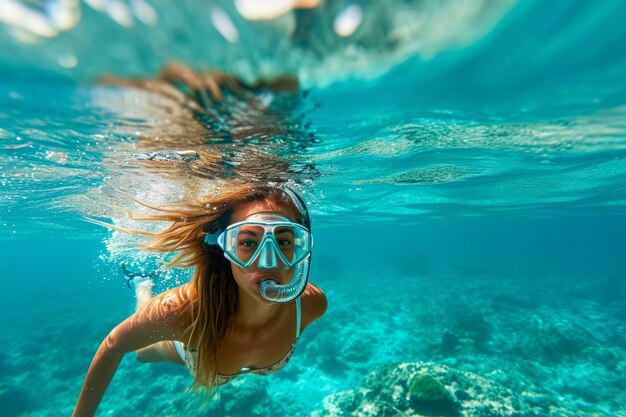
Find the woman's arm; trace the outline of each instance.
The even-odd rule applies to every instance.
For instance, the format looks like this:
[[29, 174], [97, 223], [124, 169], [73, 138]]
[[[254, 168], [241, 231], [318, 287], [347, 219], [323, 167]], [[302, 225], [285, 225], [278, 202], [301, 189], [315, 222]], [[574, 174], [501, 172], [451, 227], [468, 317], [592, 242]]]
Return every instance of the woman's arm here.
[[182, 298], [182, 291], [171, 290], [150, 300], [139, 310], [112, 330], [99, 347], [91, 363], [81, 390], [74, 412], [73, 417], [93, 416], [125, 353], [132, 352], [162, 340], [180, 340], [187, 325], [187, 313], [186, 304]]
[[90, 416], [94, 415], [96, 409], [101, 400], [104, 393], [117, 369], [125, 353], [116, 351], [110, 339], [111, 334], [109, 334], [99, 347], [92, 361], [88, 371], [72, 416], [77, 417]]

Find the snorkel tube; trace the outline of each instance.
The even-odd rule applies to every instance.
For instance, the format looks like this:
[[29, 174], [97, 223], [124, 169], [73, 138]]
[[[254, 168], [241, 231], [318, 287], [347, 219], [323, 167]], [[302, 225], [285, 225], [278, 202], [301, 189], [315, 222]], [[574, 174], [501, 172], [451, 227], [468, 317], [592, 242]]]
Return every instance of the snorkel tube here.
[[289, 284], [283, 285], [279, 285], [274, 279], [268, 279], [262, 282], [260, 286], [260, 292], [263, 298], [269, 301], [277, 303], [287, 303], [294, 300], [300, 296], [307, 285], [310, 267], [310, 256], [309, 256], [298, 264], [295, 268], [294, 276]]
[[[289, 284], [283, 285], [279, 285], [275, 280], [269, 279], [262, 282], [260, 288], [260, 293], [264, 299], [277, 303], [287, 303], [294, 300], [300, 296], [306, 287], [308, 280], [310, 268], [311, 253], [306, 258], [301, 261], [295, 268], [294, 276]], [[296, 192], [286, 185], [278, 187], [289, 196], [296, 207], [300, 212], [303, 224], [310, 232], [311, 228], [311, 223], [309, 213], [305, 202]]]

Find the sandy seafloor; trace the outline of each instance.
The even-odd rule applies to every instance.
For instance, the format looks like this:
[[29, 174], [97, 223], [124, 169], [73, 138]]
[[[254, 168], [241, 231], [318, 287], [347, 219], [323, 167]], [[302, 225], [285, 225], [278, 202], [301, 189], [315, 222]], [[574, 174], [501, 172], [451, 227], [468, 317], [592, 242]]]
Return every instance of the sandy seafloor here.
[[[534, 241], [544, 245], [531, 249], [529, 235], [497, 248], [497, 227], [485, 228], [478, 222], [459, 231], [454, 227], [405, 228], [401, 233], [391, 224], [372, 225], [371, 229], [343, 227], [320, 230], [317, 236], [313, 280], [324, 288], [330, 302], [326, 316], [305, 331], [287, 368], [270, 377], [244, 376], [220, 390], [218, 399], [204, 409], [184, 392], [191, 380], [183, 367], [166, 364], [140, 364], [130, 354], [124, 359], [97, 413], [101, 416], [246, 416], [420, 415], [390, 402], [385, 390], [403, 388], [400, 380], [412, 378], [411, 369], [438, 375], [454, 373], [455, 396], [463, 397], [461, 415], [476, 416], [626, 416], [626, 313], [624, 276], [619, 270], [618, 248], [598, 249], [602, 237], [610, 240], [624, 229], [600, 219], [581, 224], [579, 219], [576, 228], [564, 233], [568, 220], [546, 232], [544, 225], [533, 223], [536, 230], [545, 229]], [[84, 375], [95, 349], [110, 329], [132, 311], [133, 297], [114, 268], [99, 258], [105, 247], [100, 240], [58, 240], [2, 241], [2, 351], [0, 355], [0, 414], [5, 417], [70, 415]], [[561, 250], [548, 251], [561, 238]], [[521, 221], [510, 232], [527, 228]], [[472, 231], [484, 230], [484, 236], [476, 236]], [[557, 251], [566, 258], [555, 259]], [[464, 394], [457, 389], [465, 383]]]

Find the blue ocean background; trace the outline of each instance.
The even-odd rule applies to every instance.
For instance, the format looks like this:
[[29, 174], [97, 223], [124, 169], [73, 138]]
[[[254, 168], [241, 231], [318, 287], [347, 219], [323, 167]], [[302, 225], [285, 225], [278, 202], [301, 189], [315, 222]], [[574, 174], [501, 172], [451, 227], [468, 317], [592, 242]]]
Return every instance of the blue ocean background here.
[[[183, 391], [192, 380], [183, 367], [139, 364], [130, 354], [124, 359], [98, 411], [98, 415], [143, 416], [265, 416], [414, 415], [392, 390], [405, 394], [415, 372], [436, 375], [446, 383], [467, 416], [626, 416], [626, 47], [626, 3], [619, 1], [387, 2], [328, 2], [320, 15], [292, 13], [266, 26], [237, 21], [234, 6], [225, 1], [207, 5], [146, 2], [158, 19], [135, 3], [115, 2], [45, 2], [27, 7], [58, 31], [45, 36], [15, 17], [16, 1], [0, 0], [0, 290], [4, 297], [0, 307], [0, 412], [1, 416], [70, 416], [93, 353], [110, 330], [133, 311], [134, 298], [118, 268], [122, 261], [147, 270], [157, 261], [124, 244], [123, 237], [85, 221], [85, 215], [107, 220], [120, 214], [106, 208], [120, 203], [119, 189], [152, 202], [176, 197], [171, 185], [137, 171], [133, 155], [197, 143], [237, 162], [261, 153], [283, 161], [311, 207], [315, 240], [311, 280], [325, 290], [330, 304], [326, 316], [306, 330], [288, 367], [271, 377], [246, 376], [221, 389], [219, 399], [204, 409]], [[196, 67], [224, 70], [246, 81], [288, 73], [300, 77], [302, 90], [295, 98], [266, 91], [252, 93], [272, 110], [251, 109], [230, 95], [205, 133], [176, 129], [180, 123], [171, 101], [145, 91], [97, 84], [104, 73], [124, 77], [152, 77], [170, 59]], [[352, 37], [338, 38], [325, 22], [351, 4], [360, 4], [364, 22]], [[217, 6], [235, 20], [240, 42], [230, 42], [207, 22]], [[161, 291], [187, 278], [186, 271], [172, 271], [156, 286]], [[292, 25], [301, 29], [286, 42], [275, 42]]]

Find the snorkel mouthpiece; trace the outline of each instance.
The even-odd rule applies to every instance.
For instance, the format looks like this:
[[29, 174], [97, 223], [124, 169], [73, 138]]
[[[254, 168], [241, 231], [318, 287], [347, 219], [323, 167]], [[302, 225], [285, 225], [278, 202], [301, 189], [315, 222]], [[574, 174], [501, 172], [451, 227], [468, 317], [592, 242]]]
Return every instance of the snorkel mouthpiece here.
[[274, 279], [267, 279], [261, 283], [260, 290], [262, 297], [269, 301], [277, 303], [286, 303], [294, 300], [301, 295], [307, 285], [309, 272], [310, 259], [308, 258], [297, 265], [294, 274], [294, 276], [290, 283], [285, 285], [279, 285]]

